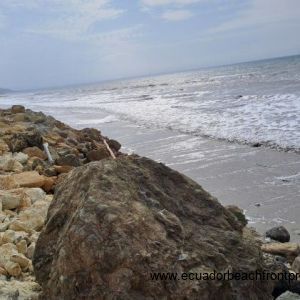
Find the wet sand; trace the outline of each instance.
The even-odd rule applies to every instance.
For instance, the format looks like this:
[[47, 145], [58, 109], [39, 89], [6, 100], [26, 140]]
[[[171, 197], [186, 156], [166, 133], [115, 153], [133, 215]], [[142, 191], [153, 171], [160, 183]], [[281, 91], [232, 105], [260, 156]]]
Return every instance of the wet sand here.
[[[300, 154], [282, 152], [262, 147], [257, 148], [233, 143], [192, 136], [163, 129], [155, 129], [142, 127], [123, 121], [110, 122], [92, 126], [100, 128], [104, 134], [121, 142], [123, 146], [123, 151], [136, 153], [164, 163], [169, 166], [187, 175], [196, 181], [205, 189], [218, 198], [223, 205], [234, 204], [244, 209], [250, 225], [254, 227], [262, 234], [268, 229], [274, 226], [283, 225], [287, 227], [291, 234], [291, 241], [300, 241]], [[86, 114], [87, 124], [83, 122], [79, 126], [72, 122], [74, 126], [81, 127], [88, 126], [88, 114]], [[82, 122], [82, 114], [80, 117]]]
[[[45, 112], [77, 128], [92, 127], [100, 129], [104, 135], [117, 139], [122, 144], [124, 152], [133, 152], [161, 162], [187, 175], [196, 181], [214, 196], [224, 205], [234, 204], [244, 209], [250, 225], [254, 227], [262, 234], [268, 229], [277, 225], [285, 225], [291, 233], [291, 241], [300, 241], [300, 154], [282, 152], [262, 147], [258, 148], [227, 142], [192, 136], [164, 129], [142, 127], [126, 121], [119, 120], [108, 123], [92, 123], [91, 120], [100, 120], [107, 117], [107, 113], [88, 110], [56, 109], [47, 110], [39, 108]], [[37, 106], [32, 109], [39, 110]]]
[[293, 241], [300, 241], [300, 158], [299, 154], [281, 152], [265, 148], [254, 148], [247, 145], [242, 145], [179, 134], [166, 130], [138, 128], [116, 125], [112, 123], [101, 125], [103, 133], [118, 140], [123, 144], [126, 151], [133, 151], [141, 155], [147, 156], [163, 163], [187, 175], [196, 181], [205, 189], [218, 198], [222, 205], [235, 204], [244, 209], [249, 220], [249, 224], [257, 229], [262, 234], [268, 229], [277, 225], [283, 225], [287, 227], [291, 234]]

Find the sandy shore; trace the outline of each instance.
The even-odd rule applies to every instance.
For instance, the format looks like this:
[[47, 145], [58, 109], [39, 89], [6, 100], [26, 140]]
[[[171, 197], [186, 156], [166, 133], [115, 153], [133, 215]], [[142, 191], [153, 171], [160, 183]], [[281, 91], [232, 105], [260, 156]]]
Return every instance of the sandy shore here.
[[280, 152], [264, 148], [255, 148], [245, 145], [233, 144], [179, 134], [170, 131], [147, 129], [122, 126], [115, 123], [101, 125], [103, 133], [115, 138], [122, 143], [127, 151], [133, 151], [139, 154], [147, 156], [162, 162], [175, 169], [191, 177], [217, 198], [223, 205], [235, 204], [244, 209], [250, 224], [256, 228], [262, 234], [268, 229], [277, 225], [283, 225], [288, 228], [294, 241], [300, 241], [300, 204], [299, 200], [300, 190], [300, 156], [296, 154]]
[[292, 241], [300, 241], [300, 204], [299, 200], [300, 190], [300, 155], [292, 153], [280, 152], [266, 148], [254, 148], [246, 145], [242, 145], [192, 136], [164, 129], [149, 128], [141, 127], [126, 121], [116, 120], [108, 123], [100, 121], [108, 117], [107, 113], [88, 110], [52, 109], [46, 109], [41, 107], [31, 106], [30, 108], [50, 114], [76, 128], [93, 127], [100, 129], [103, 134], [116, 139], [122, 143], [124, 152], [134, 152], [162, 162], [171, 167], [189, 176], [200, 184], [220, 201], [224, 205], [235, 204], [244, 209], [249, 220], [250, 225], [254, 227], [261, 233], [276, 225], [285, 225], [290, 232]]

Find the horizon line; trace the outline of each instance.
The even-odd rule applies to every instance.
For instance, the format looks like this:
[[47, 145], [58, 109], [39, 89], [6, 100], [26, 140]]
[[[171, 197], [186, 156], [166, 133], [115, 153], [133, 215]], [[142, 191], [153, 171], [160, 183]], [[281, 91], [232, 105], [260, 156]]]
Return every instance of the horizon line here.
[[96, 81], [83, 82], [66, 84], [67, 85], [48, 86], [36, 88], [20, 89], [14, 90], [16, 89], [11, 89], [3, 87], [0, 87], [0, 89], [6, 90], [10, 91], [7, 93], [16, 93], [36, 91], [47, 90], [63, 89], [81, 86], [86, 86], [100, 84], [109, 82], [120, 81], [130, 80], [158, 76], [169, 75], [178, 73], [182, 73], [196, 71], [204, 69], [218, 68], [222, 67], [238, 65], [241, 64], [252, 63], [271, 60], [276, 59], [282, 59], [284, 58], [300, 56], [300, 53], [294, 54], [281, 56], [277, 56], [265, 58], [246, 61], [240, 61], [232, 63], [228, 63], [217, 65], [202, 66], [198, 67], [179, 70], [162, 72], [146, 74], [133, 76], [123, 77], [119, 77], [107, 79]]

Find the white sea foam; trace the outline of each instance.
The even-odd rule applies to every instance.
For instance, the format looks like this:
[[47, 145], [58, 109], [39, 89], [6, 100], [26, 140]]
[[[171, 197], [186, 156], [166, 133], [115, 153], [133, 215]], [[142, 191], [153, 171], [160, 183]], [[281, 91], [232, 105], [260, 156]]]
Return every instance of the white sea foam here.
[[97, 125], [101, 124], [114, 122], [120, 120], [114, 115], [109, 115], [105, 117], [100, 119], [91, 119], [87, 120], [83, 119], [84, 120], [77, 121], [77, 125], [89, 125], [94, 126], [92, 125]]
[[[106, 84], [56, 90], [11, 95], [1, 98], [2, 105], [23, 104], [30, 108], [44, 111], [58, 117], [64, 115], [66, 120], [70, 120], [76, 115], [76, 125], [95, 125], [122, 120], [126, 120], [142, 126], [166, 128], [189, 134], [245, 143], [259, 143], [288, 150], [300, 151], [300, 57], [294, 59], [276, 60], [264, 63], [257, 63], [225, 67], [200, 71], [174, 74], [126, 81], [119, 81]], [[106, 112], [108, 116], [98, 116], [98, 112]], [[93, 116], [87, 120], [86, 115]]]

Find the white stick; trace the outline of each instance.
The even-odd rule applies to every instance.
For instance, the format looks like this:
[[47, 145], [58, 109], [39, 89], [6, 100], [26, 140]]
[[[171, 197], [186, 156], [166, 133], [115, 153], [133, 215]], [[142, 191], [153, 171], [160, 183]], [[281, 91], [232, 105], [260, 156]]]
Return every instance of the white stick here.
[[112, 158], [115, 159], [116, 159], [116, 157], [111, 149], [105, 139], [103, 139], [103, 141]]
[[48, 143], [44, 143], [44, 145], [43, 143], [44, 149], [47, 155], [48, 159], [48, 160], [52, 165], [54, 162], [54, 160], [53, 160], [48, 147], [49, 146]]

